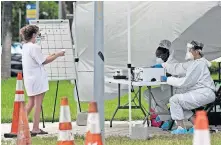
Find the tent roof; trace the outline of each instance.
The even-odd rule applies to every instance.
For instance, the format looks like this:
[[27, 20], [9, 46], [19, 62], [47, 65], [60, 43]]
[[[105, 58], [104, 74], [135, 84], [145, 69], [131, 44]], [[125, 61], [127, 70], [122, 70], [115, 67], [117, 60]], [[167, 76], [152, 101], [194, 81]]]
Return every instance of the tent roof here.
[[[136, 67], [152, 65], [156, 63], [155, 58], [155, 51], [162, 39], [167, 39], [173, 42], [172, 46], [175, 50], [175, 55], [176, 59], [183, 61], [186, 51], [186, 43], [192, 40], [196, 40], [204, 43], [205, 56], [210, 60], [216, 59], [221, 56], [221, 11], [220, 2], [209, 1], [193, 2], [182, 1], [176, 2], [162, 2], [150, 1], [140, 2], [136, 1], [130, 2], [108, 2], [104, 1], [104, 46], [105, 68], [105, 77], [112, 77], [115, 70], [118, 69], [126, 68], [128, 59], [127, 34], [127, 14], [128, 3], [130, 3], [131, 11], [131, 43], [132, 65]], [[77, 66], [78, 72], [78, 85], [80, 100], [89, 101], [93, 92], [94, 51], [94, 18], [93, 14], [94, 10], [94, 3], [90, 2], [84, 3], [78, 2], [76, 6], [76, 24], [75, 28], [76, 32], [77, 48], [79, 57], [79, 61]], [[105, 99], [109, 99], [117, 96], [117, 85], [106, 83], [105, 86]], [[88, 91], [84, 91], [86, 87]], [[128, 88], [126, 87], [122, 86], [122, 88]]]
[[203, 49], [205, 56], [208, 60], [213, 60], [221, 56], [221, 6], [215, 6], [206, 13], [195, 22], [189, 27], [177, 38], [173, 41], [172, 48], [174, 48], [176, 53], [176, 57], [179, 61], [183, 61], [185, 59], [183, 59], [185, 55], [186, 49], [186, 43], [192, 40], [195, 40], [201, 42], [205, 44]]

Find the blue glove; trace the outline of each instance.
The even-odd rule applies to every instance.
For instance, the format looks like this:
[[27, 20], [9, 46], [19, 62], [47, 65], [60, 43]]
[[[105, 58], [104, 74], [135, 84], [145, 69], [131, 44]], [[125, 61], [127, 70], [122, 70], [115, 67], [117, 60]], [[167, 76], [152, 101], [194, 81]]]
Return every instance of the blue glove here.
[[155, 120], [157, 121], [155, 122], [160, 122], [161, 121], [159, 116], [157, 116]]
[[161, 76], [161, 80], [162, 82], [166, 82], [167, 81], [167, 77], [165, 76]]
[[153, 66], [151, 67], [153, 68], [163, 68], [161, 64], [157, 64]]

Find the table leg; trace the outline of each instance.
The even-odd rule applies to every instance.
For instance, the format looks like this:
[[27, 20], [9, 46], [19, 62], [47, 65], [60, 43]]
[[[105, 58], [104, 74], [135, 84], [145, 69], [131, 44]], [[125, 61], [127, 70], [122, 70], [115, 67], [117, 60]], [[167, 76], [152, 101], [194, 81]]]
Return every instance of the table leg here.
[[117, 112], [120, 107], [120, 84], [118, 84], [118, 104], [117, 108], [116, 108], [114, 113], [110, 121], [110, 127], [112, 127], [112, 122]]
[[[175, 121], [173, 120], [171, 120], [171, 123], [169, 125], [168, 130], [171, 131], [173, 127]], [[171, 98], [173, 95], [173, 86], [169, 87], [171, 88]], [[170, 111], [170, 110], [169, 109], [169, 111]]]
[[173, 86], [171, 86], [171, 96], [173, 96]]
[[141, 109], [145, 117], [146, 115], [146, 114], [142, 106], [141, 99], [141, 88], [143, 87], [139, 86], [139, 106]]
[[152, 87], [148, 86], [149, 98], [149, 113], [151, 110], [151, 96], [152, 98], [151, 94], [152, 96], [151, 92], [151, 88]]
[[150, 123], [149, 125], [149, 121], [148, 117], [152, 114], [150, 113], [151, 107], [151, 94], [152, 96], [151, 91], [151, 86], [147, 86], [149, 94], [149, 109], [148, 113], [145, 118], [143, 122], [144, 125], [147, 120], [147, 124], [149, 127]]

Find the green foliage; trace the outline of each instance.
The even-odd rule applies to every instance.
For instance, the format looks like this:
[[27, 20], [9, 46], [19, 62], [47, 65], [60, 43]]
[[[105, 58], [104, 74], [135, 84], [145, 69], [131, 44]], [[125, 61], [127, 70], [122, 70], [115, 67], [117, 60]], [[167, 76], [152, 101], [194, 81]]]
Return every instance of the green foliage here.
[[[40, 12], [39, 19], [57, 19], [58, 17], [58, 6], [57, 2], [53, 1], [40, 1], [39, 4], [40, 2], [39, 6], [40, 4]], [[48, 13], [48, 16], [44, 16], [43, 13], [44, 12]]]
[[[36, 2], [34, 1], [13, 1], [12, 17], [13, 17], [12, 20], [12, 40], [15, 41], [19, 41], [19, 7], [21, 10], [21, 27], [25, 26], [27, 24], [26, 19], [26, 5], [28, 4], [32, 4]], [[39, 15], [39, 19], [57, 19], [58, 17], [58, 2], [52, 1], [40, 1], [39, 4], [40, 11]], [[43, 11], [44, 12], [48, 13], [48, 16], [43, 15]]]
[[212, 65], [209, 69], [211, 73], [211, 74], [215, 74], [218, 73], [219, 69], [218, 63], [216, 62], [212, 62]]
[[12, 10], [12, 41], [19, 41], [19, 7], [21, 10], [21, 27], [25, 25], [26, 25], [26, 3], [28, 2], [24, 1], [13, 1], [12, 4], [13, 9]]

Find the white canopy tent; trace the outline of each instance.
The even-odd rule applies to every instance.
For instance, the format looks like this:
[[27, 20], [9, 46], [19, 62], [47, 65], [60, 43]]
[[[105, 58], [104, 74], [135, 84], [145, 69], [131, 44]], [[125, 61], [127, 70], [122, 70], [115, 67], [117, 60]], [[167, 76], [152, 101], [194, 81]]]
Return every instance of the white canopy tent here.
[[[221, 56], [221, 3], [217, 1], [213, 2], [208, 1], [202, 2], [151, 2], [112, 2], [104, 2], [104, 39], [105, 77], [112, 77], [116, 69], [127, 69], [128, 57], [128, 46], [127, 42], [128, 38], [128, 31], [127, 27], [128, 23], [128, 4], [130, 5], [131, 17], [130, 31], [131, 55], [131, 64], [136, 67], [143, 66], [149, 66], [155, 64], [155, 51], [161, 39], [167, 39], [173, 42], [172, 46], [175, 50], [175, 57], [180, 61], [184, 60], [187, 41], [196, 40], [204, 43], [205, 57], [210, 60], [216, 59]], [[94, 6], [93, 2], [76, 2], [75, 15], [73, 26], [73, 32], [76, 44], [75, 44], [79, 61], [77, 64], [77, 80], [79, 97], [81, 101], [89, 101], [92, 99], [93, 91], [93, 79], [94, 63], [93, 52], [94, 23], [93, 18]], [[105, 83], [105, 99], [114, 99], [117, 95], [117, 86], [113, 84]], [[127, 92], [129, 86], [122, 86], [122, 92]]]

